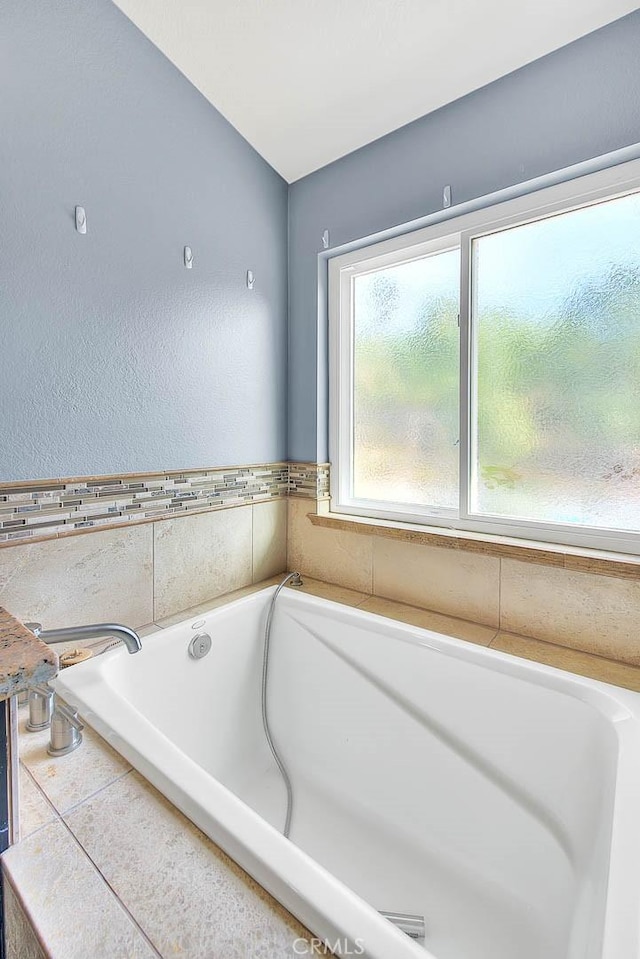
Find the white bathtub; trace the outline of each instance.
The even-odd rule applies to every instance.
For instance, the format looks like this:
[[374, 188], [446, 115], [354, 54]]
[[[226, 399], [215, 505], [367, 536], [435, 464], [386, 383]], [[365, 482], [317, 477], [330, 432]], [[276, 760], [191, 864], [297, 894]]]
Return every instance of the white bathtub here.
[[[285, 791], [264, 739], [260, 710], [260, 680], [264, 623], [272, 588], [145, 638], [142, 652], [133, 657], [121, 648], [63, 672], [55, 684], [59, 692], [150, 781], [313, 931], [346, 954], [395, 959], [640, 959], [640, 696], [286, 589], [279, 596], [272, 639], [269, 698], [273, 736], [290, 771], [295, 796], [291, 842], [280, 835], [285, 813]], [[424, 945], [411, 940], [378, 914], [377, 910], [423, 914], [428, 928]], [[187, 655], [189, 639], [205, 630], [214, 639], [211, 653], [197, 662]]]

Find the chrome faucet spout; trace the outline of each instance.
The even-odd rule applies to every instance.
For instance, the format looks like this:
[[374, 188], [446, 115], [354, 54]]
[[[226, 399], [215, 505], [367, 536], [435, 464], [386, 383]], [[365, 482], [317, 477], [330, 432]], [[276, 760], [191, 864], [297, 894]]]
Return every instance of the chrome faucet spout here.
[[109, 636], [113, 636], [122, 641], [130, 654], [140, 651], [142, 646], [139, 636], [133, 629], [120, 624], [105, 623], [55, 629], [43, 629], [40, 623], [26, 623], [25, 625], [39, 638], [46, 643], [51, 644], [88, 639], [96, 639]]

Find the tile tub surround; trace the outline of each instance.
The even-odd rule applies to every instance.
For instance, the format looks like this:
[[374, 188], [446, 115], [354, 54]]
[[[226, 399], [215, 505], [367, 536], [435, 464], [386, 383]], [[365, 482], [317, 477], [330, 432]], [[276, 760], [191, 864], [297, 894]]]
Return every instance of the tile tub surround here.
[[178, 614], [183, 609], [259, 581], [286, 568], [298, 568], [320, 581], [337, 582], [346, 588], [432, 610], [632, 664], [640, 664], [640, 655], [635, 638], [640, 632], [640, 563], [600, 556], [583, 556], [558, 548], [516, 548], [511, 544], [453, 540], [445, 547], [432, 532], [345, 521], [327, 513], [328, 500], [317, 498], [329, 475], [325, 464], [289, 464], [288, 496], [279, 495], [233, 508], [186, 511], [173, 516], [62, 536], [43, 542], [24, 542], [0, 548], [0, 603], [23, 621], [38, 620], [51, 627], [116, 619], [135, 627]]
[[485, 552], [482, 543], [469, 544], [435, 545], [436, 538], [429, 533], [344, 520], [322, 511], [325, 505], [307, 500], [288, 499], [288, 565], [318, 579], [335, 582], [373, 595], [481, 623], [487, 626], [635, 666], [640, 666], [640, 563], [579, 556], [564, 549], [544, 551], [546, 557], [529, 560], [526, 548], [515, 552], [507, 543], [505, 556], [492, 548]]
[[154, 576], [155, 592], [154, 615], [158, 618], [168, 615], [177, 609], [194, 606], [210, 596], [215, 596], [252, 583], [252, 538], [253, 516], [252, 508], [239, 508], [186, 517], [177, 522], [156, 524], [153, 529], [154, 539]]
[[501, 574], [501, 625], [504, 630], [523, 634], [640, 666], [640, 580], [634, 581], [564, 569], [553, 570], [512, 560], [503, 560]]
[[[4, 877], [13, 898], [7, 913], [9, 942], [17, 945], [9, 959], [85, 959], [90, 955], [117, 959], [152, 956], [206, 959], [220, 955], [248, 959], [277, 959], [294, 955], [292, 944], [298, 935], [308, 935], [291, 916], [161, 796], [93, 731], [87, 728], [83, 747], [65, 758], [53, 759], [44, 752], [48, 733], [21, 734], [21, 793], [22, 841], [3, 856]], [[504, 632], [491, 627], [370, 595], [366, 592], [307, 578], [301, 590], [337, 602], [580, 674], [640, 691], [640, 668]], [[207, 607], [218, 606], [280, 581], [280, 575], [210, 601]], [[181, 619], [201, 615], [203, 605], [179, 614]], [[161, 623], [169, 627], [177, 619], [174, 615]], [[146, 639], [152, 643], [155, 626], [150, 628]], [[42, 953], [28, 951], [36, 941]]]
[[286, 569], [287, 549], [287, 521], [288, 517], [286, 500], [275, 500], [275, 501], [257, 504], [252, 508], [253, 520], [252, 561], [252, 583], [259, 582]]
[[39, 621], [47, 628], [111, 621], [122, 622], [133, 627], [151, 622], [153, 618], [153, 528], [145, 525], [131, 528], [104, 530], [89, 536], [79, 536], [39, 543], [30, 543], [14, 548], [0, 550], [0, 603], [23, 621]]
[[286, 568], [286, 499], [277, 499], [224, 510], [215, 510], [124, 528], [100, 530], [88, 535], [66, 537], [45, 542], [23, 544], [14, 548], [0, 549], [0, 603], [23, 621], [35, 620], [50, 628], [94, 622], [116, 621], [137, 628], [199, 602], [264, 579]]
[[315, 527], [308, 521], [308, 514], [315, 512], [315, 503], [307, 499], [298, 499], [291, 497], [288, 503], [288, 538], [287, 561], [289, 568], [303, 572], [316, 579], [334, 583], [369, 594], [372, 593], [373, 543], [372, 537], [350, 531], [328, 530]]
[[58, 673], [58, 654], [39, 639], [8, 611], [0, 606], [0, 699], [15, 695], [35, 684], [46, 682]]
[[329, 464], [275, 462], [256, 466], [217, 468], [175, 472], [134, 474], [41, 480], [0, 484], [0, 547], [36, 540], [53, 539], [73, 534], [152, 521], [169, 517], [266, 501], [290, 495], [315, 498], [329, 496]]
[[532, 564], [610, 576], [619, 579], [640, 580], [640, 555], [624, 554], [592, 549], [586, 549], [520, 539], [475, 533], [447, 528], [440, 528], [393, 522], [364, 517], [355, 517], [330, 511], [328, 499], [318, 500], [317, 511], [310, 514], [312, 524], [319, 528], [377, 536], [403, 542], [505, 559], [512, 559]]
[[32, 926], [26, 916], [9, 882], [5, 879], [3, 883], [3, 890], [5, 925], [5, 939], [6, 959], [46, 959], [46, 954], [40, 945]]

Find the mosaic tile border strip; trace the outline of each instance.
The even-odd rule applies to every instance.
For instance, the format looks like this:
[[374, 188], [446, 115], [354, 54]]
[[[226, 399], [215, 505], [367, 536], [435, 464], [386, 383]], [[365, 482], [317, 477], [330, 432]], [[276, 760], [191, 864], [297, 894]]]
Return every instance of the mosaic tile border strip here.
[[329, 497], [329, 480], [330, 468], [329, 464], [300, 463], [293, 462], [289, 464], [289, 495], [301, 496], [319, 499], [323, 499]]
[[94, 477], [78, 480], [0, 486], [0, 543], [23, 541], [42, 536], [57, 536], [74, 531], [152, 519], [162, 519], [194, 511], [242, 505], [288, 495], [288, 463], [276, 463], [257, 467], [203, 470], [169, 473]]
[[28, 542], [35, 538], [56, 538], [70, 533], [150, 520], [160, 520], [197, 511], [234, 507], [291, 495], [319, 498], [319, 490], [328, 490], [328, 465], [278, 463], [255, 466], [144, 474], [128, 474], [7, 484], [0, 484], [0, 546]]

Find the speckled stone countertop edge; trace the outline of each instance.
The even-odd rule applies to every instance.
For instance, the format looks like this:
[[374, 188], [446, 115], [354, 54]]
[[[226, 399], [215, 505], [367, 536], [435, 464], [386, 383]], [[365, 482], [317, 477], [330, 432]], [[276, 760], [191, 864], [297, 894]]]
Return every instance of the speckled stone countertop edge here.
[[58, 671], [58, 655], [45, 643], [39, 639], [6, 609], [0, 606], [0, 700], [17, 694], [37, 684], [46, 682], [56, 676]]

